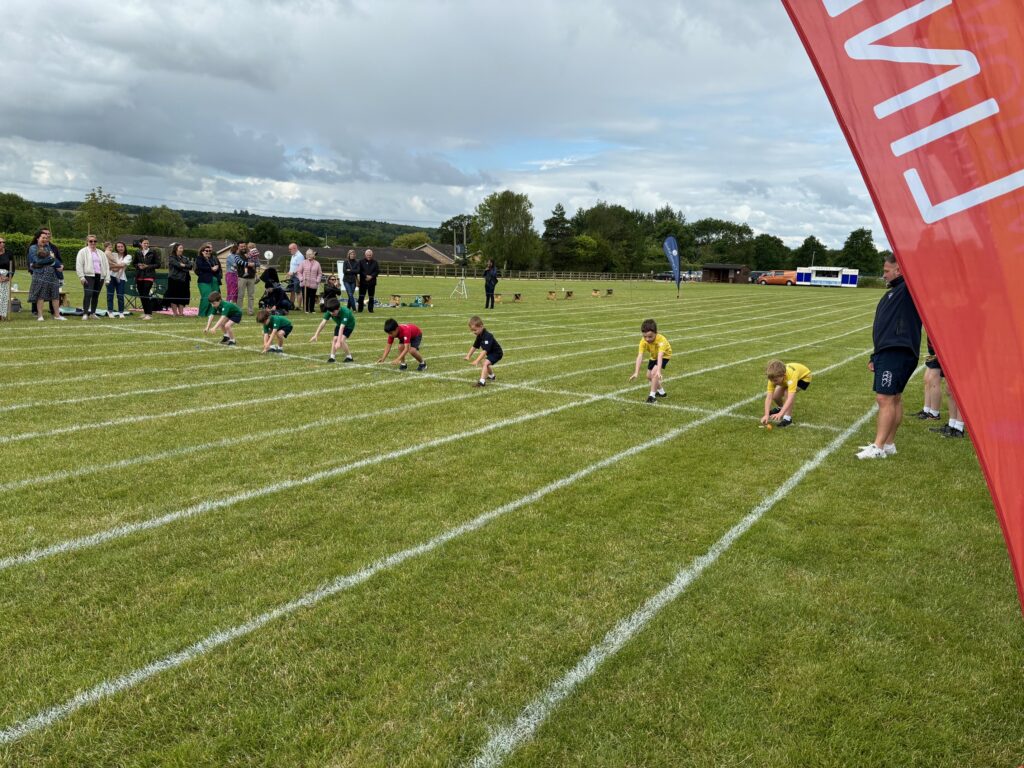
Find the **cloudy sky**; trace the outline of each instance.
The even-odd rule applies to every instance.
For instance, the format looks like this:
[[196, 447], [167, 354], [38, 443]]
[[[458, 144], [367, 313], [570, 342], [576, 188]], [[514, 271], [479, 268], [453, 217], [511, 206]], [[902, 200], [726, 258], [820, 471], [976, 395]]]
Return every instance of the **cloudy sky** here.
[[693, 219], [709, 216], [741, 221], [797, 245], [810, 233], [838, 246], [852, 229], [867, 225], [883, 245], [881, 227], [818, 81], [778, 0], [521, 0], [513, 3], [488, 0], [220, 0], [120, 0], [115, 4], [76, 0], [5, 0], [0, 8], [0, 51], [4, 64], [4, 105], [0, 112], [0, 188], [39, 201], [78, 199], [98, 185], [124, 202], [209, 210], [247, 209], [255, 213], [383, 220], [427, 227], [474, 208], [488, 193], [508, 188], [530, 195], [538, 231], [559, 201], [571, 212], [601, 200], [649, 211], [668, 203]]

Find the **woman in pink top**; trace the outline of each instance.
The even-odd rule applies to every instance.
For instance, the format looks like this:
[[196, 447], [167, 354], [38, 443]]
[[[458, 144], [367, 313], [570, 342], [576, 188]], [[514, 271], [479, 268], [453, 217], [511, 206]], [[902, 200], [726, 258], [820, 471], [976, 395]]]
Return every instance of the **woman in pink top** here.
[[305, 259], [299, 266], [297, 273], [304, 296], [304, 311], [309, 314], [316, 310], [316, 297], [322, 277], [322, 269], [316, 258], [316, 254], [312, 249], [308, 249], [305, 254]]
[[76, 273], [84, 288], [83, 309], [83, 320], [87, 320], [95, 314], [101, 290], [110, 279], [110, 269], [105, 253], [97, 247], [97, 238], [93, 235], [87, 235], [87, 245], [79, 251], [76, 258]]

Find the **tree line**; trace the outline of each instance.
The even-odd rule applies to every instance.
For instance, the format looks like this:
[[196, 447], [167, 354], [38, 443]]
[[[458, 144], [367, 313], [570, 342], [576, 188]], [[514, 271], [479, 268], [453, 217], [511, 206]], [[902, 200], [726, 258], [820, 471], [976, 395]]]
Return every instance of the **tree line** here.
[[128, 231], [155, 236], [204, 238], [213, 241], [297, 242], [300, 246], [416, 247], [427, 242], [467, 244], [468, 253], [491, 259], [502, 269], [636, 273], [667, 270], [662, 244], [669, 235], [677, 237], [685, 269], [699, 269], [705, 263], [742, 263], [754, 270], [792, 269], [798, 266], [835, 265], [854, 268], [866, 275], [880, 275], [885, 252], [875, 247], [870, 229], [862, 228], [852, 231], [840, 249], [829, 249], [813, 234], [793, 249], [773, 234], [755, 234], [749, 225], [716, 218], [688, 221], [682, 212], [667, 205], [651, 213], [601, 201], [590, 208], [580, 208], [569, 218], [561, 202], [555, 206], [539, 235], [533, 217], [533, 205], [526, 194], [506, 190], [488, 195], [471, 214], [455, 215], [433, 230], [373, 221], [320, 220], [284, 217], [261, 217], [245, 211], [218, 213], [125, 205], [99, 187], [90, 191], [83, 201], [51, 204], [34, 203], [10, 193], [0, 194], [0, 232], [29, 233], [46, 224], [60, 237], [83, 237], [90, 232], [108, 240]]
[[880, 275], [885, 252], [876, 249], [870, 229], [860, 228], [850, 233], [841, 249], [829, 249], [816, 236], [808, 236], [798, 248], [789, 248], [779, 236], [754, 233], [749, 225], [711, 217], [689, 222], [683, 213], [667, 205], [652, 212], [628, 209], [621, 205], [599, 202], [591, 208], [580, 208], [569, 218], [562, 204], [556, 204], [540, 235], [535, 231], [531, 200], [524, 194], [507, 190], [489, 195], [477, 208], [473, 216], [456, 217], [441, 224], [439, 232], [443, 242], [449, 242], [454, 231], [460, 239], [463, 223], [470, 234], [469, 250], [481, 252], [504, 268], [604, 272], [642, 272], [667, 270], [662, 244], [669, 235], [677, 237], [685, 269], [699, 269], [704, 263], [742, 263], [754, 270], [794, 269], [798, 266], [835, 265], [858, 269], [864, 275]]

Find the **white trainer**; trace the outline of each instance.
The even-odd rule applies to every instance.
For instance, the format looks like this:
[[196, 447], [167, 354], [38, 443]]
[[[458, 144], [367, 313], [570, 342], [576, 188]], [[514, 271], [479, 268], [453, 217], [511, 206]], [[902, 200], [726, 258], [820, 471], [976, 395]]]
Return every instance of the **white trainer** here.
[[895, 444], [887, 444], [883, 446], [883, 450], [887, 456], [892, 456], [897, 454], [897, 450]]
[[887, 455], [884, 449], [880, 448], [873, 444], [866, 445], [855, 456], [859, 459], [871, 459], [886, 458]]

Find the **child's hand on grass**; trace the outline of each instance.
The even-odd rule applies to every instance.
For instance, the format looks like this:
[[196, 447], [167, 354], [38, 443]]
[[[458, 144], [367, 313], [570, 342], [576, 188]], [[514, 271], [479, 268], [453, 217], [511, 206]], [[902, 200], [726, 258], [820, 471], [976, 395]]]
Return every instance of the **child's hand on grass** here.
[[637, 374], [635, 373], [629, 377], [628, 381], [630, 381], [630, 382], [636, 379], [637, 378]]

